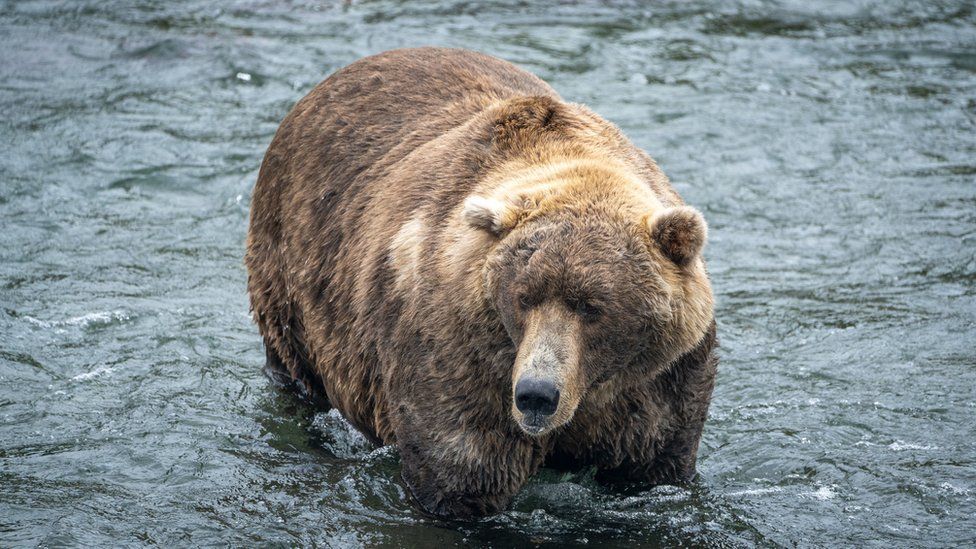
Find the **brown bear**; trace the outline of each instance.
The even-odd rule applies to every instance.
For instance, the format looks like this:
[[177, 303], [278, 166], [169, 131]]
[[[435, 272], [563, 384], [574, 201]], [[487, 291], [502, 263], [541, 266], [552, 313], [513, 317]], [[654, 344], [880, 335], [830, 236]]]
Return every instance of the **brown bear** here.
[[713, 298], [701, 252], [707, 228], [699, 212], [684, 205], [654, 161], [611, 124], [581, 105], [566, 102], [543, 80], [500, 59], [459, 49], [420, 48], [391, 51], [363, 59], [334, 73], [304, 97], [284, 119], [265, 156], [253, 195], [246, 258], [251, 303], [271, 368], [280, 368], [312, 395], [322, 396], [374, 442], [398, 446], [404, 483], [425, 511], [444, 517], [474, 517], [500, 511], [543, 463], [569, 467], [595, 465], [599, 479], [667, 483], [691, 479], [717, 367]]

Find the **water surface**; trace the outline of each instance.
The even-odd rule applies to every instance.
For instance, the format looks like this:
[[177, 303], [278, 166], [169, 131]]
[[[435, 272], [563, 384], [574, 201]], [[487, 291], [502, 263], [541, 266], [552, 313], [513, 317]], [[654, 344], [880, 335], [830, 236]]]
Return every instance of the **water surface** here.
[[[780, 1], [616, 3], [235, 1], [222, 2], [0, 1], [0, 487], [0, 545], [270, 544], [335, 546], [574, 545], [854, 545], [953, 546], [976, 542], [976, 16], [969, 1]], [[591, 474], [541, 473], [518, 497], [511, 511], [477, 524], [432, 522], [412, 509], [398, 481], [398, 457], [391, 449], [373, 449], [336, 416], [320, 412], [275, 387], [262, 375], [262, 344], [248, 314], [242, 253], [251, 190], [263, 152], [288, 108], [328, 73], [368, 53], [423, 44], [469, 47], [503, 57], [541, 75], [568, 99], [584, 102], [616, 123], [659, 161], [685, 198], [704, 212], [712, 227], [707, 256], [717, 296], [722, 363], [700, 454], [700, 477], [692, 486], [612, 491], [594, 482]]]

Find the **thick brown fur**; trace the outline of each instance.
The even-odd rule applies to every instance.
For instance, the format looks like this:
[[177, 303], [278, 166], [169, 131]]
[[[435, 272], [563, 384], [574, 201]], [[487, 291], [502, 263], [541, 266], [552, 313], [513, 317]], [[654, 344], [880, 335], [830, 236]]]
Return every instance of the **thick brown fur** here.
[[[270, 366], [283, 368], [311, 394], [322, 395], [354, 425], [379, 443], [399, 446], [405, 482], [425, 510], [442, 516], [471, 517], [503, 509], [543, 462], [598, 466], [600, 476], [663, 484], [691, 478], [716, 369], [712, 294], [700, 252], [706, 235], [702, 216], [682, 203], [657, 165], [614, 126], [582, 106], [564, 102], [544, 81], [502, 60], [462, 50], [422, 48], [391, 51], [358, 61], [330, 76], [299, 102], [283, 122], [267, 152], [253, 196], [246, 260], [253, 313], [266, 345]], [[529, 435], [513, 402], [513, 385], [524, 372], [543, 372], [560, 384], [559, 408], [543, 431]]]

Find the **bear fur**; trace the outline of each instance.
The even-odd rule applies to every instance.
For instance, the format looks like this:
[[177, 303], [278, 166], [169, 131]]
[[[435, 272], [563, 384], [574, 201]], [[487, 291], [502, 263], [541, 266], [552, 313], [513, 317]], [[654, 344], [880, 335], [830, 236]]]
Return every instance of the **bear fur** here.
[[[404, 482], [424, 510], [443, 517], [472, 518], [501, 511], [543, 463], [565, 467], [596, 466], [599, 479], [670, 483], [691, 479], [717, 367], [712, 291], [701, 255], [707, 232], [701, 214], [683, 203], [657, 165], [611, 124], [581, 105], [564, 102], [547, 83], [505, 61], [465, 50], [422, 48], [397, 50], [362, 59], [334, 73], [303, 98], [284, 119], [265, 156], [253, 194], [246, 258], [252, 312], [265, 342], [269, 366], [284, 371], [310, 395], [323, 397], [374, 442], [398, 446]], [[550, 417], [522, 411], [513, 402], [514, 385], [526, 376], [549, 379], [557, 389], [558, 407]]]

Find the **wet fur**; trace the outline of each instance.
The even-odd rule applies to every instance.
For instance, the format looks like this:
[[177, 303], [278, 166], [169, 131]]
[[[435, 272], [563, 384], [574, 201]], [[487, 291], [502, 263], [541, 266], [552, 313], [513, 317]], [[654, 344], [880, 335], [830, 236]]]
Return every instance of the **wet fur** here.
[[[654, 215], [683, 204], [655, 163], [609, 123], [582, 106], [565, 102], [542, 80], [504, 61], [463, 50], [425, 48], [394, 51], [363, 59], [333, 74], [302, 99], [283, 121], [265, 156], [253, 195], [246, 259], [251, 307], [267, 349], [269, 366], [283, 368], [308, 394], [322, 396], [375, 442], [399, 446], [405, 482], [424, 509], [442, 516], [471, 517], [500, 511], [545, 460], [567, 466], [596, 464], [602, 477], [661, 483], [690, 479], [716, 370], [712, 296], [702, 260], [686, 250], [696, 245], [695, 235], [668, 240], [673, 250], [656, 242], [688, 223], [687, 215], [652, 231]], [[609, 334], [606, 341], [637, 342], [632, 348], [594, 350], [581, 343], [575, 411], [567, 424], [540, 438], [525, 434], [512, 418], [512, 375], [524, 322], [514, 308], [503, 274], [521, 249], [506, 244], [536, 238], [549, 247], [580, 241], [581, 276], [596, 279], [616, 275], [604, 267], [608, 261], [627, 264], [629, 276], [643, 278], [663, 296], [640, 304], [614, 303], [622, 314], [606, 321], [624, 323], [638, 309], [660, 318], [667, 331], [636, 340], [634, 333]], [[620, 247], [620, 257], [585, 256]], [[572, 260], [554, 248], [547, 261]]]

